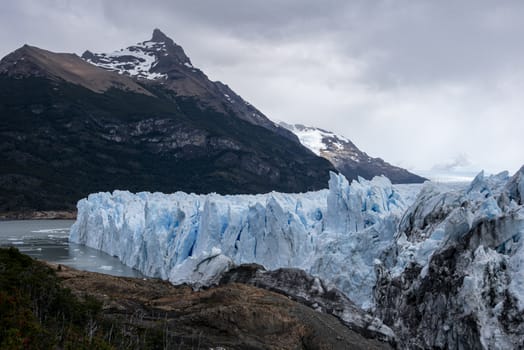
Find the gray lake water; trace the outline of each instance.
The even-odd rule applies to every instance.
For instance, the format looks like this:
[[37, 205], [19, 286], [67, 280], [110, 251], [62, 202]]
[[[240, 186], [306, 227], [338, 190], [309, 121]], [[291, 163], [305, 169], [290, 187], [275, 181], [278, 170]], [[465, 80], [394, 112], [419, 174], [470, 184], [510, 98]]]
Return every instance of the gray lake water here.
[[74, 222], [73, 220], [19, 220], [17, 221], [0, 221], [0, 246], [4, 247], [9, 246], [14, 246], [21, 252], [35, 258], [53, 263], [65, 265], [81, 270], [97, 272], [118, 276], [135, 277], [143, 277], [139, 272], [121, 263], [118, 259], [100, 251], [85, 246], [68, 242], [69, 231]]

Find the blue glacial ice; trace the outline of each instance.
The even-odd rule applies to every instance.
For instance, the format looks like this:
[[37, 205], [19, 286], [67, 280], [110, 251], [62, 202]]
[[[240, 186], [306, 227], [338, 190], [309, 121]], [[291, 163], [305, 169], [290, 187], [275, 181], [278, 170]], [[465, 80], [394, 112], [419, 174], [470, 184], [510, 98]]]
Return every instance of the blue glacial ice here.
[[174, 283], [206, 284], [212, 282], [213, 277], [233, 264], [258, 263], [269, 269], [284, 267], [296, 267], [320, 277], [337, 286], [358, 304], [367, 307], [371, 305], [371, 291], [375, 282], [374, 261], [391, 242], [402, 214], [414, 199], [420, 185], [408, 186], [393, 186], [386, 177], [376, 177], [371, 181], [360, 179], [350, 184], [343, 176], [331, 173], [328, 190], [298, 194], [271, 193], [259, 195], [246, 195], [224, 196], [215, 194], [199, 195], [178, 192], [173, 194], [151, 193], [144, 192], [136, 194], [125, 191], [92, 194], [78, 203], [78, 218], [71, 231], [70, 240], [104, 251], [145, 274], [170, 280]]
[[477, 245], [491, 249], [488, 256], [505, 255], [510, 275], [508, 289], [524, 308], [524, 252], [520, 238], [524, 232], [524, 169], [510, 178], [506, 172], [492, 177], [480, 173], [471, 184], [459, 186], [427, 182], [423, 185], [392, 185], [386, 177], [376, 177], [371, 180], [360, 179], [349, 184], [342, 175], [331, 174], [327, 190], [298, 194], [271, 193], [258, 195], [198, 195], [179, 192], [172, 194], [118, 191], [92, 194], [78, 203], [78, 218], [71, 230], [70, 240], [107, 252], [146, 275], [167, 279], [176, 284], [190, 283], [198, 286], [213, 283], [217, 275], [234, 264], [257, 263], [268, 269], [287, 267], [299, 268], [337, 287], [358, 305], [366, 309], [374, 308], [373, 291], [379, 270], [386, 270], [393, 276], [400, 276], [408, 265], [417, 264], [422, 267], [421, 275], [427, 274], [427, 265], [434, 252], [459, 239], [486, 220], [501, 222], [496, 233], [479, 235]]
[[[392, 305], [398, 306], [404, 315], [409, 314], [406, 310], [412, 307], [420, 309], [421, 327], [415, 330], [424, 334], [424, 346], [441, 348], [449, 340], [447, 336], [460, 332], [461, 326], [457, 318], [466, 317], [474, 318], [481, 346], [485, 349], [519, 349], [523, 346], [524, 324], [521, 319], [524, 308], [524, 251], [522, 238], [524, 234], [524, 166], [511, 178], [507, 172], [487, 177], [482, 172], [466, 187], [445, 189], [439, 184], [425, 183], [416, 199], [403, 215], [390, 247], [383, 252], [377, 268], [380, 280], [375, 289], [376, 307], [386, 309]], [[391, 304], [383, 297], [388, 295], [389, 281], [400, 281], [403, 292], [393, 297]], [[406, 324], [399, 320], [397, 330], [405, 334]], [[417, 305], [408, 299], [414, 295], [419, 301]], [[407, 265], [421, 269], [406, 269]]]

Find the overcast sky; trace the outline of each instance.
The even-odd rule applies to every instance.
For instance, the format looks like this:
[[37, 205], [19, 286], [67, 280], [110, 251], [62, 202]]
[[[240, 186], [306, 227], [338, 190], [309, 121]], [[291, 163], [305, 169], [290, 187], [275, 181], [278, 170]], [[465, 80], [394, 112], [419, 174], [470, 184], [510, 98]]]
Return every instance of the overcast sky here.
[[524, 1], [487, 1], [317, 0], [196, 0], [192, 1], [76, 0], [2, 0], [0, 16], [0, 51], [1, 57], [26, 43], [54, 51], [82, 53], [86, 49], [96, 52], [112, 51], [150, 38], [153, 29], [157, 27], [183, 47], [195, 66], [201, 68], [211, 79], [223, 81], [272, 119], [320, 127], [346, 136], [365, 152], [417, 172], [450, 173], [473, 172], [483, 169], [489, 172], [516, 171], [524, 162]]

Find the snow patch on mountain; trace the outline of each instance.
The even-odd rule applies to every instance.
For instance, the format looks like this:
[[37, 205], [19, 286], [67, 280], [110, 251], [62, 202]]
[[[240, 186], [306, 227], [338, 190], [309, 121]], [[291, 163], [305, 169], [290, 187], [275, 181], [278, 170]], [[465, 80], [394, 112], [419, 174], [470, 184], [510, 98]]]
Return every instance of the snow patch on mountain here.
[[359, 149], [348, 139], [335, 133], [318, 128], [310, 127], [299, 124], [292, 125], [281, 121], [279, 125], [295, 134], [303, 145], [317, 155], [327, 159], [332, 163], [337, 170], [349, 179], [356, 179], [360, 176], [369, 179], [375, 176], [385, 175], [394, 183], [423, 183], [426, 179], [411, 173], [404, 169], [392, 165], [379, 158], [374, 158]]
[[326, 150], [330, 147], [326, 141], [330, 139], [330, 143], [337, 148], [341, 150], [344, 146], [341, 142], [349, 143], [349, 140], [341, 136], [334, 134], [334, 133], [317, 128], [307, 127], [299, 124], [293, 125], [287, 124], [283, 122], [280, 122], [280, 125], [293, 132], [299, 139], [302, 144], [308, 148], [317, 155], [321, 156], [321, 151]]
[[85, 60], [90, 63], [105, 69], [134, 77], [152, 80], [167, 79], [167, 74], [151, 72], [158, 62], [158, 55], [166, 52], [165, 42], [144, 41], [133, 46], [110, 53], [96, 53], [86, 57]]

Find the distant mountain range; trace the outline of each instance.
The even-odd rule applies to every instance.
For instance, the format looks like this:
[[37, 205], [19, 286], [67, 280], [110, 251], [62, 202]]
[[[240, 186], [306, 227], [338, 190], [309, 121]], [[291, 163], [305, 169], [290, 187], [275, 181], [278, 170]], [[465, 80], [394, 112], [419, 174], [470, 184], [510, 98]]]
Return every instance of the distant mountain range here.
[[[127, 189], [134, 191], [245, 193], [256, 193], [272, 191], [299, 192], [326, 187], [330, 171], [341, 168], [335, 161], [322, 158], [303, 147], [292, 132], [276, 124], [223, 83], [211, 81], [202, 71], [193, 66], [183, 49], [156, 28], [151, 39], [112, 53], [93, 53], [87, 50], [81, 58], [74, 54], [52, 52], [26, 45], [3, 58], [0, 63], [0, 211], [74, 209], [77, 200], [93, 192]], [[386, 172], [362, 171], [359, 175], [366, 177]]]
[[349, 179], [355, 179], [361, 177], [368, 179], [378, 175], [385, 175], [394, 183], [420, 183], [428, 180], [402, 168], [391, 165], [380, 158], [375, 158], [371, 157], [359, 149], [348, 139], [335, 133], [318, 128], [310, 127], [298, 124], [292, 125], [281, 121], [279, 125], [293, 132], [299, 139], [302, 144], [316, 154], [329, 160], [339, 172]]

